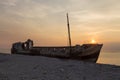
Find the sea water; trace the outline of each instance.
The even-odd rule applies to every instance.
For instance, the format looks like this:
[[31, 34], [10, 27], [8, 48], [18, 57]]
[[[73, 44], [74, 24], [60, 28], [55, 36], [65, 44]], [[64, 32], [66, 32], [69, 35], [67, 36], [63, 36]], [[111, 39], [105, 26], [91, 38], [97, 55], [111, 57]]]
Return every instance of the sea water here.
[[10, 54], [11, 52], [9, 48], [0, 48], [0, 53]]
[[97, 63], [110, 64], [115, 65], [119, 65], [120, 67], [120, 52], [101, 52], [99, 57]]

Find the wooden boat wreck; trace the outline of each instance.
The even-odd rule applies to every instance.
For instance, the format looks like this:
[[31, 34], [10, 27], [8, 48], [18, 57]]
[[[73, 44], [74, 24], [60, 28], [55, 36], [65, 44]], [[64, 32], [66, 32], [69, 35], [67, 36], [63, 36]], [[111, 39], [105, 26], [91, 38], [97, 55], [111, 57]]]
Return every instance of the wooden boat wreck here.
[[81, 60], [91, 62], [96, 62], [99, 56], [101, 49], [103, 45], [104, 44], [85, 44], [81, 45], [71, 46], [71, 42], [70, 31], [69, 22], [68, 13], [67, 15], [68, 30], [69, 42], [69, 46], [61, 46], [55, 47], [51, 46], [51, 47], [33, 46], [33, 41], [31, 40], [30, 39], [25, 42], [19, 42], [13, 43], [11, 50], [12, 55], [13, 54], [17, 54], [30, 55], [34, 55], [45, 56], [50, 57], [69, 59]]

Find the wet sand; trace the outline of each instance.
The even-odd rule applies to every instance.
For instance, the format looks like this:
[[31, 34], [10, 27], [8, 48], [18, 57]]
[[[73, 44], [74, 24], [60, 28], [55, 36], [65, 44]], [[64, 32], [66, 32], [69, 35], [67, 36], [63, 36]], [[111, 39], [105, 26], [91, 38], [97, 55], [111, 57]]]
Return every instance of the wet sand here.
[[40, 56], [28, 56], [12, 54], [13, 55], [0, 54], [0, 80], [120, 80], [120, 66], [111, 65], [105, 64], [98, 64], [85, 62], [73, 60], [60, 59], [44, 57]]

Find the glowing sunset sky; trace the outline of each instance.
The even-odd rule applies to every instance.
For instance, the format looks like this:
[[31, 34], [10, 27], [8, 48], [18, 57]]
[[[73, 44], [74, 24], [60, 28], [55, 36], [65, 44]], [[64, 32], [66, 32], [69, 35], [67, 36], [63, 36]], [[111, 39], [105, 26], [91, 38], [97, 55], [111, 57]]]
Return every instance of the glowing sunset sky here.
[[79, 44], [87, 43], [94, 39], [99, 43], [104, 43], [106, 47], [103, 49], [113, 49], [113, 51], [118, 51], [120, 48], [120, 0], [0, 0], [0, 48], [10, 48], [12, 43], [18, 41], [24, 41], [29, 38], [35, 41], [35, 45], [43, 46], [50, 45], [48, 46], [63, 45], [67, 45], [68, 43], [67, 29], [66, 18], [66, 12], [70, 13], [69, 14], [71, 31], [72, 39], [72, 45]]

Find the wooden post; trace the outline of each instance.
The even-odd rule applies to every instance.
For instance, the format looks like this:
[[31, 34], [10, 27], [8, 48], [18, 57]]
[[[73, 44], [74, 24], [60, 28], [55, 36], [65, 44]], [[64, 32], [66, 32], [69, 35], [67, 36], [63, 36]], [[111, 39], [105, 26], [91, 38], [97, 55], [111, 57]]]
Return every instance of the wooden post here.
[[71, 55], [71, 38], [70, 29], [69, 20], [68, 13], [66, 14], [67, 18], [67, 22], [68, 32], [69, 41], [70, 53]]

